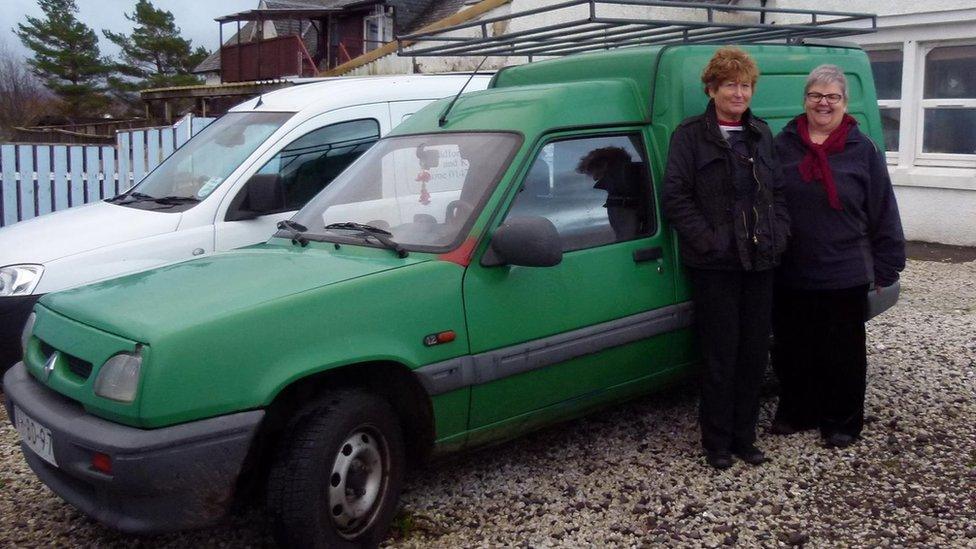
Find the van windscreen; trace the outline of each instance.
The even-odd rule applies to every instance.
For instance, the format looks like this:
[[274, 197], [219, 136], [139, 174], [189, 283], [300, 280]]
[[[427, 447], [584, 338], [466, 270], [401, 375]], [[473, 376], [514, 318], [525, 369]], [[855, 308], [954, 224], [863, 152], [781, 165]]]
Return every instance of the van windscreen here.
[[[148, 209], [158, 209], [152, 204], [160, 204], [152, 199], [163, 199], [163, 205], [181, 204], [191, 206], [207, 197], [255, 150], [294, 113], [282, 112], [231, 112], [216, 120], [172, 154], [140, 182], [113, 202], [117, 204]], [[179, 211], [187, 208], [171, 208], [166, 211]]]

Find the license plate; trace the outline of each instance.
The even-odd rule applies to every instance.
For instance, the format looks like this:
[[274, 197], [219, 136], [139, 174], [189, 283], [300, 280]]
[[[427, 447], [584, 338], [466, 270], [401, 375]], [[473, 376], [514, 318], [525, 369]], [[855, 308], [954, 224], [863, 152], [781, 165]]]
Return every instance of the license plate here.
[[16, 428], [20, 435], [23, 442], [32, 450], [43, 459], [53, 465], [57, 466], [53, 451], [51, 431], [27, 415], [22, 410], [15, 406], [15, 418]]

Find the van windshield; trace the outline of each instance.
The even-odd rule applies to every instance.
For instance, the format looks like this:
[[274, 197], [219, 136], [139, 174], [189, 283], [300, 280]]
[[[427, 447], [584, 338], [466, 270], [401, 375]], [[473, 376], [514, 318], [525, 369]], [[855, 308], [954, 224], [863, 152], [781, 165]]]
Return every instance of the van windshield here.
[[[377, 245], [377, 239], [370, 236], [368, 231], [348, 230], [353, 225], [367, 225], [370, 230], [378, 229], [398, 245], [411, 250], [440, 252], [456, 247], [466, 235], [494, 186], [505, 171], [521, 140], [518, 135], [507, 133], [444, 133], [389, 138], [381, 140], [334, 180], [293, 218], [309, 239]], [[292, 237], [283, 230], [278, 236]]]
[[204, 199], [218, 187], [250, 154], [287, 120], [295, 113], [285, 112], [231, 112], [216, 120], [187, 142], [166, 159], [139, 183], [112, 201], [117, 204], [148, 209], [166, 208], [169, 212], [183, 210]]

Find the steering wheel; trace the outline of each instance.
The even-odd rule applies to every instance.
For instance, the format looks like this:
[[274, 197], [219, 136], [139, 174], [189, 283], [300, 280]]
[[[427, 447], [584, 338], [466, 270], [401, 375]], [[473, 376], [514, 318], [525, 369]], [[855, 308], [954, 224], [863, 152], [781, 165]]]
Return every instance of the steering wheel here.
[[445, 214], [445, 223], [450, 224], [456, 224], [464, 222], [474, 211], [474, 207], [470, 204], [461, 200], [454, 200], [448, 204]]

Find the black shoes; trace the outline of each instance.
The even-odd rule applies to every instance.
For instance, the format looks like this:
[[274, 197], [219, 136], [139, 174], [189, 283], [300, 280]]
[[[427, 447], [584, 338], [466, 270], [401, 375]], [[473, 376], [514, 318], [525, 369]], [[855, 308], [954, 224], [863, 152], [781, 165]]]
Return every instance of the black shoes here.
[[752, 465], [759, 465], [769, 461], [763, 452], [754, 445], [749, 445], [735, 448], [732, 452], [726, 451], [706, 451], [706, 462], [712, 467], [718, 470], [724, 470], [730, 468], [733, 463], [733, 454], [743, 461]]
[[840, 449], [848, 447], [856, 441], [856, 438], [847, 434], [836, 432], [825, 437], [825, 447]]
[[725, 470], [731, 467], [733, 463], [731, 453], [727, 451], [706, 451], [706, 462], [712, 467], [718, 470]]
[[[770, 426], [769, 433], [776, 435], [790, 435], [815, 428], [815, 426], [800, 426], [780, 418], [776, 418]], [[824, 446], [828, 448], [833, 448], [840, 449], [845, 448], [856, 442], [858, 437], [839, 432], [835, 432], [829, 434], [823, 433]], [[748, 459], [736, 451], [736, 455], [745, 461], [753, 463]], [[754, 448], [760, 455], [762, 452]]]
[[750, 444], [750, 445], [739, 447], [733, 450], [733, 453], [743, 461], [752, 465], [759, 465], [765, 463], [768, 459], [763, 452], [754, 445]]

